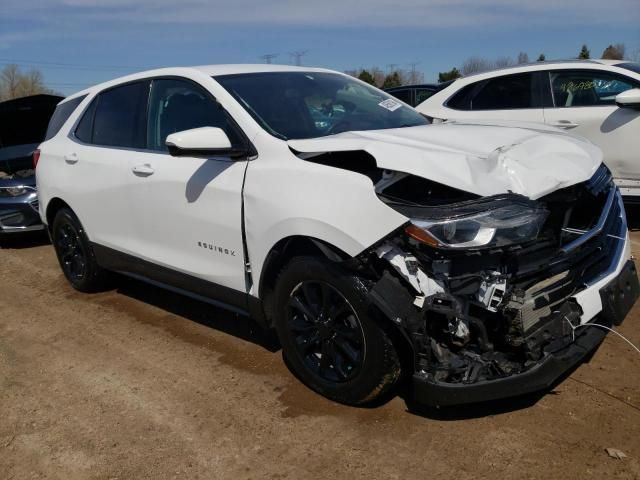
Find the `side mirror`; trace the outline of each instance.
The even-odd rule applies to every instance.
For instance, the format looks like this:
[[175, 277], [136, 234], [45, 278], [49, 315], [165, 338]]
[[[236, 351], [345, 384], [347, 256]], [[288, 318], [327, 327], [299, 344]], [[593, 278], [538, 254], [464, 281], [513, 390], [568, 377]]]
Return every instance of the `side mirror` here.
[[213, 127], [202, 127], [178, 132], [168, 135], [165, 142], [172, 156], [208, 157], [225, 156], [235, 158], [248, 154], [246, 150], [242, 148], [234, 148], [225, 132], [221, 128]]
[[617, 95], [615, 99], [617, 106], [623, 108], [627, 108], [640, 109], [640, 88], [635, 88], [623, 92]]

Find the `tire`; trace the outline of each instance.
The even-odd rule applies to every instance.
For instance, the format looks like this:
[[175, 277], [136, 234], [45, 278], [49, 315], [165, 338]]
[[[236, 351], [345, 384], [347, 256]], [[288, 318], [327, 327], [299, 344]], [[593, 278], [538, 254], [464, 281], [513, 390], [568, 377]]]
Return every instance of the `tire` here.
[[82, 292], [90, 293], [104, 290], [107, 286], [109, 277], [108, 272], [100, 267], [96, 260], [95, 255], [84, 229], [75, 214], [70, 209], [62, 208], [55, 216], [52, 227], [52, 242], [60, 265], [65, 277], [74, 288]]
[[296, 376], [313, 390], [330, 399], [349, 405], [362, 405], [372, 403], [390, 391], [401, 376], [401, 363], [397, 352], [388, 334], [367, 312], [366, 291], [359, 278], [344, 271], [331, 262], [315, 257], [296, 257], [285, 266], [278, 276], [275, 291], [275, 327], [282, 347], [285, 360]]

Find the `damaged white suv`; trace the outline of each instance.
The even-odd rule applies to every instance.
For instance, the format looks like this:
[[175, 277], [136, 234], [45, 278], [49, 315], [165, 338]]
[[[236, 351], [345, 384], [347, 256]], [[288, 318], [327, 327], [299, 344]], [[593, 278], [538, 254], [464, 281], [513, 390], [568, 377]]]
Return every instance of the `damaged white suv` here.
[[604, 337], [603, 330], [580, 327], [596, 320], [606, 325], [620, 324], [635, 301], [639, 290], [634, 262], [630, 258], [626, 220], [620, 196], [596, 146], [554, 130], [478, 125], [432, 124], [410, 107], [352, 77], [327, 70], [266, 65], [248, 66], [229, 65], [156, 70], [125, 77], [82, 91], [59, 104], [69, 115], [55, 136], [41, 144], [37, 175], [41, 218], [49, 229], [64, 275], [78, 291], [92, 291], [104, 285], [106, 271], [118, 271], [249, 315], [276, 330], [290, 367], [309, 387], [334, 400], [350, 404], [364, 404], [385, 395], [403, 378], [412, 380], [415, 399], [431, 405], [459, 404], [515, 395], [547, 388], [582, 360]]

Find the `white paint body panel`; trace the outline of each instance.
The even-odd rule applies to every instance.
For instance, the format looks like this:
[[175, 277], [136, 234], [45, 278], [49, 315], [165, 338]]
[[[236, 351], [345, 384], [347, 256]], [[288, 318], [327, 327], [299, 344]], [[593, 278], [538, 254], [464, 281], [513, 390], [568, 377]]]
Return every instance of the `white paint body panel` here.
[[[242, 187], [247, 161], [236, 162], [225, 159], [208, 159], [185, 157], [175, 157], [162, 153], [140, 153], [129, 160], [130, 168], [127, 183], [127, 196], [133, 228], [126, 253], [165, 267], [172, 268], [196, 277], [241, 291], [245, 290], [244, 261], [241, 229]], [[138, 164], [148, 165], [154, 172], [149, 176], [136, 175], [131, 170]]]
[[510, 191], [536, 199], [558, 189], [590, 179], [602, 160], [601, 152], [591, 144], [580, 139], [569, 136], [557, 130], [537, 131], [520, 127], [507, 127], [490, 125], [445, 123], [441, 124], [390, 130], [351, 132], [309, 140], [296, 140], [287, 142], [293, 149], [302, 152], [315, 152], [364, 150], [371, 154], [381, 168], [409, 173], [436, 181], [442, 184], [481, 195], [493, 195]]
[[[41, 215], [45, 218], [46, 207], [53, 198], [62, 198], [74, 209], [92, 241], [138, 257], [240, 291], [246, 291], [244, 260], [242, 253], [242, 200], [244, 205], [247, 248], [253, 280], [252, 296], [260, 296], [257, 287], [266, 257], [276, 243], [291, 236], [301, 235], [323, 240], [353, 257], [406, 223], [408, 219], [385, 204], [376, 196], [371, 179], [357, 173], [301, 160], [291, 149], [312, 154], [331, 151], [366, 150], [381, 168], [410, 173], [480, 195], [491, 195], [512, 191], [537, 199], [550, 191], [587, 180], [602, 162], [599, 150], [591, 144], [558, 131], [541, 127], [449, 124], [380, 131], [352, 132], [312, 140], [284, 141], [268, 134], [210, 75], [259, 71], [289, 71], [297, 68], [264, 65], [165, 69], [133, 75], [79, 93], [89, 95], [53, 139], [42, 143], [38, 175]], [[239, 162], [216, 159], [177, 158], [155, 152], [85, 146], [68, 136], [85, 107], [102, 89], [132, 80], [167, 75], [189, 78], [208, 90], [235, 120], [258, 151], [257, 158]], [[210, 254], [196, 242], [207, 242], [236, 252], [235, 256]], [[76, 152], [80, 160], [74, 164], [66, 163], [63, 156]]]
[[600, 293], [600, 289], [604, 287], [611, 281], [619, 275], [626, 263], [631, 258], [630, 241], [628, 234], [624, 238], [625, 243], [619, 260], [615, 268], [611, 273], [579, 292], [573, 297], [581, 307], [583, 312], [580, 320], [582, 325], [594, 319], [597, 314], [601, 312], [603, 308]]
[[570, 134], [584, 137], [599, 147], [603, 152], [605, 162], [611, 170], [618, 185], [625, 185], [623, 195], [640, 195], [640, 187], [636, 184], [640, 179], [640, 111], [629, 108], [620, 108], [614, 105], [587, 106], [537, 109], [523, 109], [468, 111], [453, 110], [444, 104], [457, 92], [468, 85], [485, 79], [526, 72], [569, 70], [590, 70], [611, 72], [640, 83], [640, 74], [615, 66], [621, 61], [605, 61], [601, 60], [585, 62], [563, 62], [544, 63], [508, 68], [470, 76], [456, 81], [446, 88], [432, 96], [415, 108], [422, 113], [437, 119], [449, 120], [474, 121], [488, 119], [493, 120], [543, 122], [551, 126], [566, 123], [577, 125], [567, 130]]

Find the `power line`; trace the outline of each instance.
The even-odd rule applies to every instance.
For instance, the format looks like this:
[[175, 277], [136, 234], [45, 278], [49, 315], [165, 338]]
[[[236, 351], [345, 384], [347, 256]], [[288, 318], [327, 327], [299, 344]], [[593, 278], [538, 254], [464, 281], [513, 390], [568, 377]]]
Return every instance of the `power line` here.
[[411, 62], [407, 64], [411, 67], [410, 74], [410, 84], [414, 84], [418, 83], [418, 73], [416, 70], [416, 66], [420, 63], [418, 62]]
[[266, 64], [271, 64], [274, 57], [275, 58], [280, 54], [265, 54], [258, 57], [264, 60]]
[[302, 64], [302, 57], [306, 55], [308, 52], [308, 50], [302, 50], [298, 51], [290, 52], [289, 54], [294, 61], [295, 66], [301, 66]]

